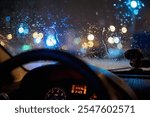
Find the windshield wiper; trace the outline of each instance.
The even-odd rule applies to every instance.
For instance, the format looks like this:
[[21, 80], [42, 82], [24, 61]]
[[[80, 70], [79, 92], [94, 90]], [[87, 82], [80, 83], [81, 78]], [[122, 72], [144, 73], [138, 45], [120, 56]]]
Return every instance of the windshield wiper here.
[[111, 69], [108, 70], [112, 72], [114, 71], [127, 70], [131, 70], [133, 68], [131, 67], [125, 67], [121, 68]]

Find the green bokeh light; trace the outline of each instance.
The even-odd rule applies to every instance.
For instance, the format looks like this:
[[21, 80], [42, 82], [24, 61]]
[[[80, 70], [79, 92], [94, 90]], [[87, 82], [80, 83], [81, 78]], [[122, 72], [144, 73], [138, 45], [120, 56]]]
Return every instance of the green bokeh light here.
[[26, 45], [28, 44], [24, 45], [23, 45], [21, 49], [23, 50], [21, 51], [27, 51], [32, 49], [31, 45]]

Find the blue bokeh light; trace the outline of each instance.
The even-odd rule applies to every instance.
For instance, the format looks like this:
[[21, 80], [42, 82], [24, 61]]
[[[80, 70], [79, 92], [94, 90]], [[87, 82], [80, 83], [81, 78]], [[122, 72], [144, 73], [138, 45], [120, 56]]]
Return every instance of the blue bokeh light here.
[[37, 38], [36, 38], [34, 42], [37, 44], [39, 44], [42, 40], [43, 39]]
[[133, 11], [134, 15], [138, 15], [139, 11], [139, 9], [138, 11], [137, 9]]
[[138, 4], [137, 1], [133, 0], [133, 2], [132, 0], [130, 4], [132, 8], [137, 8]]
[[138, 15], [140, 10], [144, 7], [144, 3], [143, 5], [142, 1], [138, 0], [129, 0], [125, 1], [125, 4], [128, 8], [131, 13], [131, 14], [136, 15]]
[[29, 29], [27, 28], [25, 28], [23, 33], [25, 34], [25, 35], [29, 33]]
[[114, 8], [118, 10], [116, 11], [120, 11], [116, 13], [115, 16], [116, 16], [119, 21], [120, 19], [120, 23], [125, 25], [130, 24], [134, 24], [135, 20], [137, 20], [141, 19], [140, 12], [142, 9], [143, 8], [145, 7], [144, 3], [140, 0], [118, 0], [120, 1], [115, 1], [113, 5]]
[[23, 27], [19, 27], [18, 32], [21, 34], [25, 33], [24, 32], [24, 28]]
[[20, 23], [19, 26], [18, 30], [19, 34], [25, 35], [29, 34], [29, 28], [28, 24], [24, 23]]
[[7, 21], [5, 22], [10, 22], [11, 18], [10, 16], [6, 16], [5, 20]]
[[46, 45], [49, 47], [53, 47], [57, 45], [57, 40], [54, 35], [49, 35], [46, 40]]

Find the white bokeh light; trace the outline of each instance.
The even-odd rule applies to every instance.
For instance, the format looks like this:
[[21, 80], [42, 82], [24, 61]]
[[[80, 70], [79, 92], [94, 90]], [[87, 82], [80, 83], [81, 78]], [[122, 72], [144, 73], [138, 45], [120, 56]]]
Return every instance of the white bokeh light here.
[[122, 49], [123, 47], [123, 46], [120, 42], [117, 46], [118, 49]]
[[108, 40], [108, 41], [110, 44], [114, 44], [114, 38], [113, 37], [109, 37]]
[[95, 37], [94, 36], [93, 34], [89, 34], [87, 38], [89, 41], [93, 41]]
[[133, 0], [132, 2], [131, 0], [131, 6], [132, 8], [136, 8], [138, 5], [137, 1]]
[[115, 32], [116, 31], [116, 27], [112, 25], [110, 25], [109, 29], [111, 32]]
[[115, 37], [113, 38], [114, 42], [114, 43], [118, 44], [120, 41], [119, 37]]
[[123, 33], [127, 33], [127, 31], [128, 31], [126, 27], [122, 27], [121, 32]]

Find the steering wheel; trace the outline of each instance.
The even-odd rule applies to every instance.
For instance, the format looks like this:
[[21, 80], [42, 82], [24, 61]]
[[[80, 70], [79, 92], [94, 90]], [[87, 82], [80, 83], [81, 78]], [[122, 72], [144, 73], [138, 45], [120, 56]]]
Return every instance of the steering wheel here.
[[[108, 82], [107, 74], [109, 74], [110, 76], [108, 77], [111, 77], [111, 74], [106, 70], [105, 69], [105, 73], [99, 77], [98, 76], [88, 65], [81, 60], [68, 53], [57, 50], [41, 49], [37, 50], [34, 50], [22, 53], [4, 62], [0, 65], [0, 72], [5, 76], [9, 73], [14, 69], [30, 62], [42, 60], [49, 60], [56, 61], [70, 69], [72, 69], [79, 73], [80, 74], [85, 78], [86, 78], [86, 83], [97, 95], [98, 99], [117, 99], [117, 96], [115, 91], [114, 94], [110, 94], [111, 91], [115, 81], [109, 79], [109, 81]], [[136, 97], [133, 91], [126, 85], [124, 85], [124, 88], [123, 88], [119, 86], [119, 91], [122, 91], [126, 93], [124, 93], [125, 98], [132, 99], [136, 99]], [[25, 79], [26, 78], [23, 78], [23, 82]], [[121, 81], [119, 80], [119, 82], [123, 82]], [[32, 84], [33, 86], [35, 85], [33, 84]], [[113, 74], [112, 76], [114, 77]], [[117, 93], [119, 93], [118, 91]]]

